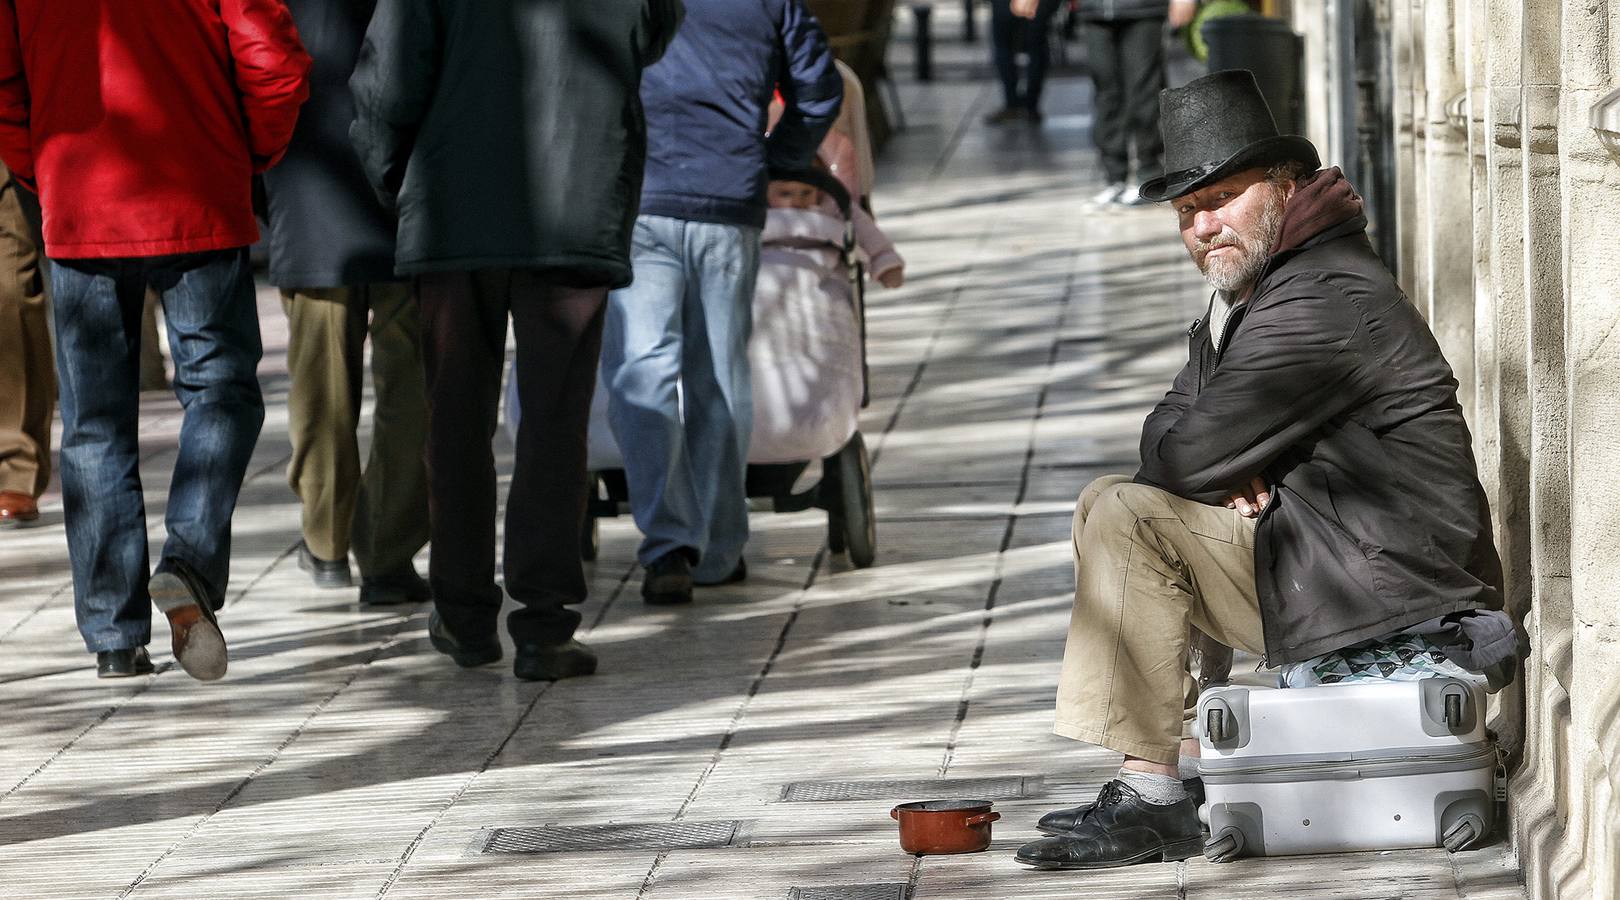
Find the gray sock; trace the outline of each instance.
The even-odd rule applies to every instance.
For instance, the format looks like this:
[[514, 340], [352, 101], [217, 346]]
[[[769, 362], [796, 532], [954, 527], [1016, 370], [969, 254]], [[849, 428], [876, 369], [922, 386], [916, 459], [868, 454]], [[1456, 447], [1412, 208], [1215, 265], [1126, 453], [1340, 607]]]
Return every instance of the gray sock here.
[[1184, 781], [1200, 777], [1199, 768], [1199, 757], [1191, 757], [1183, 755], [1178, 759], [1178, 776]]
[[1172, 805], [1189, 797], [1180, 777], [1124, 770], [1122, 768], [1119, 778], [1139, 794], [1146, 802], [1157, 805]]

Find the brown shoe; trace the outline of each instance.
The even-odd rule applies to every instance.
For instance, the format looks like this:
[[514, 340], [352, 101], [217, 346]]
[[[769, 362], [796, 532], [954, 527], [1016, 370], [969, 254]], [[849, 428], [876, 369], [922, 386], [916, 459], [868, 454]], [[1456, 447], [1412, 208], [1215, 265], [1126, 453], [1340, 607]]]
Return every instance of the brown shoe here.
[[8, 528], [35, 521], [39, 518], [38, 506], [34, 498], [26, 493], [7, 491], [0, 491], [0, 528]]

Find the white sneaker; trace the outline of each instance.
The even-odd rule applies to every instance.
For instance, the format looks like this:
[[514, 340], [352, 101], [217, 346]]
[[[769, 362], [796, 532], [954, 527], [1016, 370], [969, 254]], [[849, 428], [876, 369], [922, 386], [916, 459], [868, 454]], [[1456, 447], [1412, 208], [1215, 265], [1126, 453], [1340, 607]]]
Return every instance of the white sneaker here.
[[1115, 202], [1118, 205], [1126, 207], [1138, 207], [1152, 205], [1155, 201], [1144, 198], [1138, 192], [1124, 191]]
[[1127, 190], [1126, 186], [1122, 181], [1109, 184], [1089, 199], [1089, 203], [1098, 206], [1106, 206], [1120, 202]]

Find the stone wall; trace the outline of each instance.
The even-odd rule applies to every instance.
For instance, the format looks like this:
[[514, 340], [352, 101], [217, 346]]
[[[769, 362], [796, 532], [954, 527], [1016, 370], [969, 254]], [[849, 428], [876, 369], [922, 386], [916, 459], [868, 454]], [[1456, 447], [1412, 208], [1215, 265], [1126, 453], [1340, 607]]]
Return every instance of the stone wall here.
[[[1512, 752], [1511, 832], [1532, 898], [1620, 898], [1620, 239], [1620, 157], [1605, 149], [1591, 123], [1592, 106], [1620, 86], [1620, 0], [1372, 0], [1392, 63], [1398, 252], [1391, 262], [1410, 295], [1428, 317], [1459, 379], [1504, 561], [1508, 602], [1525, 620], [1534, 650], [1520, 683], [1493, 700], [1493, 724]], [[1298, 0], [1292, 12], [1299, 31], [1332, 31], [1335, 0]], [[1334, 91], [1323, 59], [1305, 60], [1313, 99]], [[1329, 104], [1310, 108], [1313, 136], [1328, 135]], [[1335, 164], [1354, 148], [1326, 146], [1324, 159]]]

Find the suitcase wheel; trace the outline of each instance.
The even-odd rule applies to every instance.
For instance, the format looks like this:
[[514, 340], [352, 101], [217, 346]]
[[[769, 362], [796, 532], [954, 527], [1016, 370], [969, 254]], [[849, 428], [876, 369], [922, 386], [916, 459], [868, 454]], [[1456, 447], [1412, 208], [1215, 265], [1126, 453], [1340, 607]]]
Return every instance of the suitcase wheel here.
[[1219, 863], [1230, 862], [1241, 855], [1244, 845], [1243, 833], [1236, 828], [1227, 827], [1206, 843], [1204, 852], [1207, 860], [1213, 863]]
[[1223, 709], [1213, 706], [1206, 711], [1205, 735], [1212, 744], [1219, 744], [1226, 741], [1229, 736], [1227, 729], [1227, 718]]
[[1463, 699], [1462, 694], [1447, 694], [1444, 698], [1444, 717], [1447, 724], [1454, 729], [1461, 729], [1464, 720]]
[[1442, 843], [1447, 852], [1456, 852], [1468, 849], [1476, 844], [1483, 836], [1483, 822], [1475, 814], [1464, 814], [1443, 834]]

